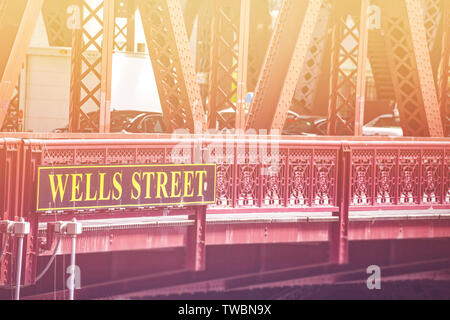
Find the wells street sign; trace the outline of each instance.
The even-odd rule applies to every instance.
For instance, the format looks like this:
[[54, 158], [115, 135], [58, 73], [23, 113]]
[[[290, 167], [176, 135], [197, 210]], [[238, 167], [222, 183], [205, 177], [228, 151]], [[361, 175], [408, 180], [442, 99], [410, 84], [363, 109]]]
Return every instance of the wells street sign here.
[[215, 202], [216, 178], [216, 164], [192, 164], [187, 165], [117, 165], [46, 167], [38, 167], [37, 212], [107, 208], [130, 207], [173, 206], [182, 205], [190, 206], [211, 204]]

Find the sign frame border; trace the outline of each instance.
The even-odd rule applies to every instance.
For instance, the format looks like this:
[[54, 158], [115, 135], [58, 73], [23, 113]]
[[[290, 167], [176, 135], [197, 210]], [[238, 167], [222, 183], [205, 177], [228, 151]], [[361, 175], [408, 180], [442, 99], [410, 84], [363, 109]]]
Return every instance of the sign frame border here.
[[[217, 164], [209, 163], [203, 163], [201, 164], [150, 164], [118, 165], [83, 165], [61, 166], [39, 166], [37, 174], [37, 184], [36, 201], [35, 214], [44, 214], [49, 211], [55, 212], [58, 211], [71, 210], [69, 211], [80, 210], [98, 209], [117, 208], [133, 208], [144, 207], [148, 208], [157, 207], [182, 206], [205, 205], [216, 204], [217, 173]], [[119, 205], [92, 206], [88, 207], [77, 207], [55, 208], [39, 208], [40, 175], [41, 169], [45, 170], [58, 169], [85, 168], [132, 168], [140, 167], [144, 168], [155, 167], [179, 167], [182, 166], [214, 166], [214, 200], [207, 202], [195, 202], [173, 203], [147, 204]]]

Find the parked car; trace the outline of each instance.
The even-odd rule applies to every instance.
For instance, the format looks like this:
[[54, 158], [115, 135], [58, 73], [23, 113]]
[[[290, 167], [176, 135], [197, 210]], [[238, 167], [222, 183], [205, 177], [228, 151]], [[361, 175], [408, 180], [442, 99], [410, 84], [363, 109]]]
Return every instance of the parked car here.
[[[142, 114], [142, 111], [130, 110], [121, 111], [113, 110], [111, 114], [110, 132], [122, 132], [123, 129], [128, 127], [132, 119], [141, 114]], [[90, 121], [83, 117], [81, 121], [80, 127], [83, 128], [81, 132], [86, 133], [93, 133], [98, 132], [92, 125]], [[87, 115], [94, 123], [99, 123], [99, 111], [88, 112]], [[64, 133], [69, 132], [69, 125], [64, 126], [66, 127], [55, 129], [54, 132], [57, 133]]]
[[[289, 111], [284, 128], [282, 132], [283, 135], [320, 135], [321, 131], [317, 128], [317, 124], [325, 118], [321, 116], [301, 116], [293, 111]], [[226, 121], [234, 124], [235, 118], [235, 112], [233, 108], [229, 108], [219, 112], [219, 115]], [[216, 128], [221, 131], [227, 131], [230, 129], [223, 128], [217, 121]]]
[[368, 123], [363, 127], [363, 136], [403, 136], [403, 132], [400, 121], [399, 117], [393, 114], [385, 114], [379, 116]]
[[[403, 136], [403, 131], [400, 122], [399, 117], [394, 114], [385, 114], [377, 117], [368, 123], [363, 127], [363, 136]], [[336, 135], [340, 135], [343, 136], [348, 135], [352, 135], [352, 132], [340, 122], [338, 120], [336, 130]], [[318, 121], [317, 126], [320, 132], [320, 135], [327, 135], [328, 119]]]
[[309, 136], [322, 135], [322, 132], [318, 125], [322, 122], [325, 118], [321, 116], [300, 116], [294, 112], [290, 111], [283, 130], [282, 135], [300, 135]]
[[129, 125], [121, 131], [124, 133], [164, 133], [168, 132], [164, 122], [162, 113], [154, 112], [146, 112], [142, 113], [130, 121]]
[[[342, 122], [338, 121], [336, 123], [336, 135], [340, 136], [353, 135], [353, 131], [352, 133]], [[325, 119], [318, 120], [316, 125], [318, 129], [319, 133], [319, 135], [323, 135], [324, 136], [328, 135], [328, 119], [324, 118]]]

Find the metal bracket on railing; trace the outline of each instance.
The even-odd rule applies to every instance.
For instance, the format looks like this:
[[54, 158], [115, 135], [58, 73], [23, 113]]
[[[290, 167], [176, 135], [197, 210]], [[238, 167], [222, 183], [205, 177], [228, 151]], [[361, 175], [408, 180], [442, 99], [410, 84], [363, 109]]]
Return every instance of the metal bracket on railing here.
[[70, 281], [69, 288], [69, 300], [74, 300], [75, 280], [75, 273], [76, 267], [75, 263], [76, 253], [76, 240], [77, 236], [82, 234], [82, 224], [74, 219], [71, 221], [66, 221], [52, 222], [47, 224], [47, 242], [46, 246], [49, 250], [53, 241], [53, 237], [56, 235], [63, 236], [63, 235], [71, 237], [71, 246], [72, 244], [71, 257], [70, 272], [71, 276], [68, 281]]

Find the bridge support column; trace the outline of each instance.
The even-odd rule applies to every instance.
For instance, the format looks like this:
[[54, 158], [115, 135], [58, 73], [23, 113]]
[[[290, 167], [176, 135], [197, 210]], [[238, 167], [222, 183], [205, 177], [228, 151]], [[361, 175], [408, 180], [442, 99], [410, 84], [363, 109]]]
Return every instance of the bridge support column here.
[[330, 263], [343, 264], [347, 264], [349, 261], [348, 227], [349, 221], [349, 208], [350, 192], [351, 184], [350, 186], [351, 154], [349, 147], [344, 145], [341, 151], [340, 162], [340, 170], [338, 183], [339, 187], [338, 195], [339, 207], [339, 222], [331, 225], [329, 231], [330, 253]]
[[201, 271], [205, 270], [206, 254], [205, 238], [206, 232], [206, 206], [203, 206], [195, 208], [195, 216], [191, 216], [190, 219], [194, 218], [195, 222], [193, 226], [188, 227], [188, 230], [186, 244], [186, 269], [193, 271]]
[[342, 1], [335, 1], [333, 11], [334, 11], [332, 31], [332, 42], [330, 97], [328, 116], [329, 120], [328, 125], [328, 135], [340, 135], [344, 134], [349, 135], [361, 136], [364, 123], [364, 110], [366, 90], [366, 75], [368, 44], [368, 14], [369, 0], [362, 1], [346, 0], [345, 3]]

